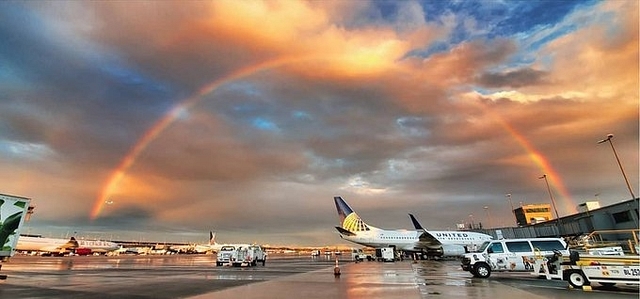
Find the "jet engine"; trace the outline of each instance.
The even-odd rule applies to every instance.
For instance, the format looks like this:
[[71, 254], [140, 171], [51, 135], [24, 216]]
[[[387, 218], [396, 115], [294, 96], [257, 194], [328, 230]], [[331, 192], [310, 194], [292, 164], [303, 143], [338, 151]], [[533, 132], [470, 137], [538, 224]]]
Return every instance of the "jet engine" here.
[[466, 248], [464, 246], [458, 245], [442, 245], [441, 247], [437, 248], [428, 248], [425, 254], [429, 257], [457, 257], [462, 255], [466, 252]]

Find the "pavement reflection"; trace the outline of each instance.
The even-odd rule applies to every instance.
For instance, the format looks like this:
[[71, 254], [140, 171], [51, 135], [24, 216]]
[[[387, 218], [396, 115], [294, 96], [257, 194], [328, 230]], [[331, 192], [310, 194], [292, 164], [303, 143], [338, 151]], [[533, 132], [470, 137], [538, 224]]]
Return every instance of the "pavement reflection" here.
[[2, 266], [2, 272], [10, 277], [0, 287], [0, 298], [196, 298], [200, 299], [219, 298], [242, 298], [249, 299], [272, 298], [350, 298], [410, 299], [415, 298], [560, 298], [638, 298], [638, 287], [620, 286], [614, 289], [595, 287], [593, 293], [569, 289], [567, 282], [538, 279], [527, 274], [495, 273], [488, 279], [473, 278], [469, 273], [461, 270], [458, 261], [405, 261], [389, 263], [371, 261], [356, 263], [345, 260], [340, 261], [341, 274], [338, 278], [333, 275], [334, 259], [323, 256], [313, 258], [305, 255], [275, 255], [268, 257], [266, 265], [248, 268], [215, 267], [215, 255], [184, 255], [176, 256], [64, 257], [36, 257], [16, 256]]

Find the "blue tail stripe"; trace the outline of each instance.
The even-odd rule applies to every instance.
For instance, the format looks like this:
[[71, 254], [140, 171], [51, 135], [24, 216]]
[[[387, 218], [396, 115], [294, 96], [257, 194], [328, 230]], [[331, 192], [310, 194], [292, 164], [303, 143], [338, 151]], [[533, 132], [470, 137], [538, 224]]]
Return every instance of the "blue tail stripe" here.
[[335, 197], [334, 198], [335, 204], [342, 223], [342, 220], [343, 222], [345, 218], [352, 213], [353, 213], [353, 211], [349, 205], [339, 196]]

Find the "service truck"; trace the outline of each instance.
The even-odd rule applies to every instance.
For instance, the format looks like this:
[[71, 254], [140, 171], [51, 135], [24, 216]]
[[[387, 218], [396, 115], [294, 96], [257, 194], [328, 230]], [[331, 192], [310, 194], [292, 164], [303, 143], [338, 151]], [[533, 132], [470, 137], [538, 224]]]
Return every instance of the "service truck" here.
[[234, 252], [231, 255], [231, 264], [234, 266], [239, 266], [243, 267], [248, 266], [256, 266], [260, 262], [264, 266], [266, 262], [266, 254], [260, 246], [256, 245], [251, 245], [249, 246], [243, 246], [236, 248]]
[[395, 261], [395, 247], [383, 247], [381, 248], [376, 248], [376, 258], [378, 261], [391, 262]]
[[[4, 194], [0, 194], [0, 258], [2, 262], [4, 262], [14, 255], [18, 239], [20, 235], [20, 231], [27, 215], [31, 213], [33, 209], [30, 205], [30, 198]], [[4, 280], [8, 277], [5, 275], [0, 275], [0, 280]], [[0, 270], [2, 265], [0, 263]]]
[[371, 255], [364, 252], [363, 249], [357, 248], [352, 248], [352, 259], [357, 262], [360, 261], [364, 261], [365, 259], [369, 261], [373, 260], [373, 258]]
[[535, 261], [533, 274], [551, 279], [566, 280], [573, 288], [581, 288], [590, 287], [591, 283], [595, 282], [605, 286], [612, 286], [616, 284], [625, 284], [640, 285], [640, 257], [637, 255], [592, 255], [588, 254], [582, 255], [576, 251], [571, 251], [569, 256], [563, 255], [558, 251], [555, 251], [555, 256], [548, 259], [543, 256], [537, 255]]

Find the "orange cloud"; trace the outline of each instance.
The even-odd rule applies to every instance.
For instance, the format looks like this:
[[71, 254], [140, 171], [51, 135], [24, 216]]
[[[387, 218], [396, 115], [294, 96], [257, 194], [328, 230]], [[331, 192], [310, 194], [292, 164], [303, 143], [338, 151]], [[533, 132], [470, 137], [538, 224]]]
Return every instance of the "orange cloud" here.
[[[597, 8], [599, 18], [590, 25], [556, 40], [540, 51], [542, 56], [552, 57], [553, 61], [548, 79], [555, 84], [547, 86], [536, 86], [535, 90], [550, 93], [574, 92], [584, 95], [579, 99], [591, 101], [610, 100], [637, 103], [638, 99], [638, 54], [638, 1], [610, 1], [599, 4]], [[574, 18], [589, 18], [593, 17], [593, 12], [584, 12]], [[616, 12], [614, 17], [609, 12]]]

